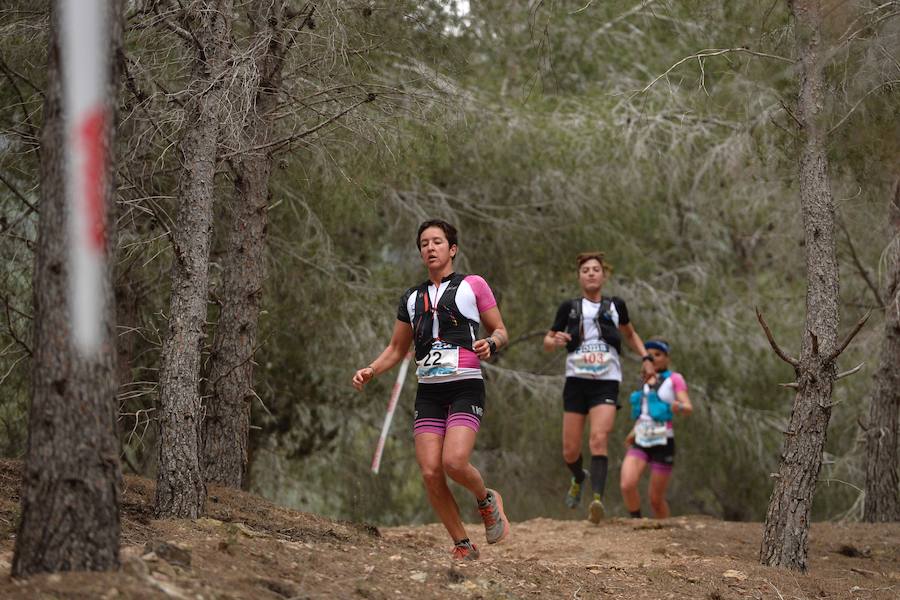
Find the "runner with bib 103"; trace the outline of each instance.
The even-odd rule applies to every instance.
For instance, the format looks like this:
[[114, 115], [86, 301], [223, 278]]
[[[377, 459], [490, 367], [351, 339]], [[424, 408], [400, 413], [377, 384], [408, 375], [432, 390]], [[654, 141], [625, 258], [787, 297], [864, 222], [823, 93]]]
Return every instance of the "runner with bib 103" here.
[[[430, 503], [455, 543], [451, 554], [455, 559], [472, 560], [478, 558], [479, 551], [467, 536], [457, 504], [448, 486], [446, 475], [473, 493], [484, 524], [486, 541], [491, 545], [502, 540], [509, 534], [509, 524], [504, 512], [502, 498], [496, 490], [486, 488], [480, 472], [469, 462], [484, 411], [485, 390], [480, 364], [508, 343], [508, 335], [491, 289], [481, 276], [454, 273], [453, 260], [458, 251], [457, 230], [444, 220], [429, 220], [419, 226], [416, 241], [422, 260], [428, 270], [429, 280], [407, 290], [401, 299], [390, 343], [370, 365], [356, 371], [351, 383], [359, 390], [374, 377], [390, 369], [400, 362], [414, 344], [418, 383], [414, 411], [414, 435], [416, 456]], [[490, 337], [476, 338], [482, 324]]]
[[[564, 302], [559, 307], [553, 324], [542, 342], [547, 352], [563, 347], [567, 350], [565, 386], [563, 392], [564, 411], [562, 432], [563, 458], [572, 475], [565, 501], [570, 508], [576, 509], [581, 502], [583, 481], [590, 476], [593, 495], [588, 514], [590, 520], [596, 524], [605, 516], [605, 509], [602, 501], [608, 470], [608, 437], [613, 428], [616, 412], [620, 407], [618, 395], [622, 374], [620, 355], [622, 339], [642, 358], [642, 376], [645, 381], [654, 375], [652, 361], [631, 322], [626, 304], [621, 298], [602, 296], [602, 289], [612, 271], [602, 252], [583, 252], [576, 257], [581, 296]], [[585, 420], [590, 422], [589, 446], [591, 454], [590, 470], [584, 470], [581, 449]]]
[[645, 467], [649, 462], [651, 473], [649, 487], [650, 504], [655, 518], [666, 518], [670, 514], [666, 493], [674, 465], [675, 447], [673, 421], [673, 414], [689, 415], [693, 409], [682, 374], [670, 370], [670, 346], [665, 340], [651, 339], [644, 344], [652, 358], [656, 375], [643, 385], [643, 389], [633, 392], [630, 397], [631, 415], [636, 424], [625, 440], [627, 451], [621, 471], [620, 485], [625, 505], [632, 517], [641, 518], [638, 484]]

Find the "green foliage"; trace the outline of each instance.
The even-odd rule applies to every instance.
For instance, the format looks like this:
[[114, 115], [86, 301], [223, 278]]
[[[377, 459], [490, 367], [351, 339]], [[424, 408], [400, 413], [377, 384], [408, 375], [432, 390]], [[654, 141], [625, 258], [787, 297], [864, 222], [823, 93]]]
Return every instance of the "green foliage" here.
[[[711, 0], [641, 2], [505, 1], [472, 2], [469, 15], [454, 13], [442, 2], [326, 2], [313, 30], [299, 33], [283, 132], [307, 130], [369, 91], [378, 97], [279, 156], [271, 190], [268, 269], [253, 408], [252, 488], [282, 503], [334, 516], [391, 524], [432, 520], [411, 447], [413, 376], [406, 382], [379, 477], [368, 470], [394, 374], [385, 374], [359, 395], [349, 386], [352, 373], [379, 353], [389, 338], [400, 294], [427, 277], [412, 242], [417, 224], [428, 217], [446, 217], [462, 232], [458, 270], [483, 274], [498, 298], [513, 344], [485, 369], [488, 397], [474, 462], [504, 497], [513, 520], [542, 516], [581, 518], [561, 503], [568, 479], [560, 449], [563, 356], [544, 354], [540, 342], [561, 300], [578, 295], [573, 256], [584, 249], [603, 249], [616, 268], [605, 292], [625, 298], [639, 334], [672, 340], [674, 365], [687, 379], [696, 413], [676, 422], [678, 455], [670, 496], [673, 513], [700, 512], [737, 520], [763, 519], [793, 394], [775, 384], [790, 381], [794, 373], [773, 355], [755, 318], [759, 306], [781, 344], [795, 354], [803, 328], [806, 266], [795, 176], [797, 151], [789, 112], [795, 90], [790, 23], [784, 3]], [[132, 380], [123, 393], [126, 433], [153, 402], [160, 330], [165, 324], [169, 246], [164, 233], [176, 210], [173, 145], [184, 127], [176, 99], [185, 93], [184, 48], [170, 35], [132, 25], [127, 52], [139, 92], [124, 92], [121, 271], [139, 286]], [[895, 65], [877, 47], [897, 37], [895, 28], [867, 29], [834, 58], [835, 105], [830, 106], [832, 178], [843, 224], [840, 246], [844, 330], [875, 301], [861, 269], [877, 284], [879, 256], [887, 241], [884, 205], [899, 155], [894, 88], [882, 85]], [[853, 513], [862, 479], [856, 420], [863, 413], [872, 363], [836, 385], [834, 414], [814, 517], [830, 518]], [[10, 422], [7, 445], [20, 447], [27, 371], [3, 356], [4, 391], [18, 379], [15, 403], [0, 407]], [[610, 446], [609, 510], [622, 515], [617, 484], [628, 421], [622, 410]], [[877, 314], [840, 362], [847, 369], [876, 352], [881, 333]], [[152, 471], [152, 427], [146, 436], [125, 436], [140, 471]], [[11, 163], [35, 185], [38, 165], [24, 152], [13, 158], [0, 152], [4, 174]], [[621, 401], [637, 383], [638, 359], [627, 355]], [[350, 91], [296, 107], [289, 101], [337, 89]], [[222, 169], [220, 215], [232, 191], [231, 175]], [[19, 275], [12, 295], [27, 304], [29, 277]], [[17, 205], [6, 189], [0, 189], [4, 217]], [[252, 69], [240, 63], [235, 76], [253, 79]], [[10, 106], [9, 89], [0, 86], [2, 105]], [[9, 107], [0, 114], [6, 125], [15, 120]], [[4, 37], [3, 57], [17, 47]]]

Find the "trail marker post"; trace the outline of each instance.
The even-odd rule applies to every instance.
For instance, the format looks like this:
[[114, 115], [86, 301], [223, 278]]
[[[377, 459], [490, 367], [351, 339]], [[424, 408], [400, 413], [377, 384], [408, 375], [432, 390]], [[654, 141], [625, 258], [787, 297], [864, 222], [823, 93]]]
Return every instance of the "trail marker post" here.
[[394, 412], [395, 411], [411, 358], [411, 353], [407, 353], [401, 364], [395, 383], [392, 389], [382, 429], [375, 451], [372, 461], [371, 468], [373, 473], [378, 474], [380, 468], [381, 460], [388, 433], [390, 429]]

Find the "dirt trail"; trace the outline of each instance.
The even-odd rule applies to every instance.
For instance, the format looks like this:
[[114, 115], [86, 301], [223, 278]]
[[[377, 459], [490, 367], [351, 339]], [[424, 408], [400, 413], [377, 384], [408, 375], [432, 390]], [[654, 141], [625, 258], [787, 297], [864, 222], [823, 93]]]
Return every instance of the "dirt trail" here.
[[[513, 524], [512, 538], [495, 546], [480, 544], [482, 559], [468, 563], [453, 563], [449, 558], [449, 543], [440, 525], [377, 529], [367, 525], [339, 522], [278, 507], [256, 496], [219, 488], [210, 488], [209, 517], [196, 522], [152, 520], [153, 483], [141, 478], [128, 478], [124, 506], [122, 569], [116, 573], [67, 573], [17, 581], [9, 579], [17, 506], [18, 464], [0, 461], [0, 598], [363, 598], [374, 599], [401, 598], [707, 598], [711, 600], [747, 598], [900, 598], [900, 524], [879, 525], [822, 523], [813, 526], [809, 573], [804, 575], [756, 565], [761, 524], [723, 522], [702, 516], [679, 517], [663, 521], [610, 519], [595, 527], [586, 521], [538, 519]], [[476, 544], [484, 538], [479, 526], [470, 526]]]

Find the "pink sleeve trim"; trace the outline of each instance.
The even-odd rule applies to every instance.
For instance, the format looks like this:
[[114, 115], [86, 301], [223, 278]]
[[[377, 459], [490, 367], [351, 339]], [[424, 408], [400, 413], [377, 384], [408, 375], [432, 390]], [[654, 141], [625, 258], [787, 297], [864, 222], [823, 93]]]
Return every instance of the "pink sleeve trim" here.
[[673, 390], [676, 393], [687, 391], [687, 386], [685, 380], [681, 374], [676, 372], [671, 374], [670, 379], [672, 380]]
[[479, 314], [497, 306], [497, 303], [491, 290], [487, 283], [481, 276], [475, 275], [467, 275], [464, 280], [469, 284], [476, 298], [476, 304]]

